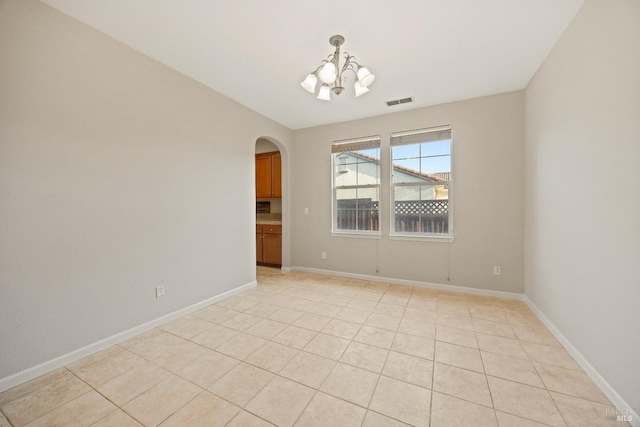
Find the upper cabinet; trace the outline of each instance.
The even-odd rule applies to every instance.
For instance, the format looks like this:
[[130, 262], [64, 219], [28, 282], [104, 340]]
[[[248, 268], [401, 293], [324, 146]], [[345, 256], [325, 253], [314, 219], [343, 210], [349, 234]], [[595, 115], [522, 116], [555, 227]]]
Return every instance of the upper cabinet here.
[[281, 189], [281, 157], [280, 152], [270, 152], [266, 153], [256, 154], [255, 159], [255, 166], [256, 173], [255, 177], [256, 183], [256, 199], [280, 199], [282, 194]]

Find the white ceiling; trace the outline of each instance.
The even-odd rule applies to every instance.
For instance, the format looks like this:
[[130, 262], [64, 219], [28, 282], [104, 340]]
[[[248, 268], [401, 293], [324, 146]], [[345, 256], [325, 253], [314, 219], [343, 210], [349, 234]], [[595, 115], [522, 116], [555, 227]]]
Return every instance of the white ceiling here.
[[[262, 114], [292, 129], [296, 129], [372, 116], [459, 100], [523, 89], [533, 76], [585, 0], [322, 0], [90, 0], [42, 0], [48, 4], [125, 44]], [[354, 98], [352, 73], [343, 94], [329, 102], [318, 100], [298, 84], [334, 50], [327, 40], [334, 34], [342, 34], [346, 40], [342, 48], [377, 75], [370, 92], [358, 98]], [[413, 96], [415, 103], [387, 108], [384, 101]]]

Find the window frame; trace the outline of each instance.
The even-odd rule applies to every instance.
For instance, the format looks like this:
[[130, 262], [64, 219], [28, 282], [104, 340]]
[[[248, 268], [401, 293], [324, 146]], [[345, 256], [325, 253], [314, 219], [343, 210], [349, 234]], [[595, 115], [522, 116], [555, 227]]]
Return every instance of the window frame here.
[[[418, 182], [402, 183], [394, 183], [394, 162], [393, 149], [395, 146], [410, 145], [414, 144], [399, 144], [395, 145], [390, 143], [389, 148], [389, 191], [390, 217], [389, 240], [396, 240], [424, 241], [439, 242], [447, 242], [449, 243], [454, 241], [454, 226], [453, 217], [454, 205], [453, 200], [454, 188], [454, 168], [453, 164], [454, 154], [454, 145], [453, 130], [451, 125], [444, 125], [435, 127], [399, 132], [395, 132], [390, 135], [390, 141], [392, 137], [397, 136], [447, 131], [449, 132], [449, 142], [450, 172], [449, 180], [442, 183], [447, 185], [448, 192], [447, 221], [448, 233], [420, 232], [404, 232], [396, 231], [395, 187], [417, 187], [426, 185]], [[421, 144], [420, 142], [416, 142], [415, 144]], [[436, 142], [437, 140], [428, 142]]]
[[[381, 182], [381, 139], [379, 135], [378, 135], [334, 141], [331, 146], [332, 150], [331, 157], [331, 235], [335, 237], [345, 237], [366, 238], [381, 239], [382, 235]], [[335, 181], [336, 168], [341, 165], [336, 162], [339, 152], [334, 151], [334, 147], [354, 145], [360, 143], [374, 142], [377, 141], [377, 148], [379, 151], [377, 184], [350, 185], [337, 187]], [[378, 230], [359, 230], [341, 229], [337, 228], [337, 191], [342, 189], [346, 190], [355, 189], [370, 189], [372, 188], [377, 189], [378, 205], [377, 213], [378, 217]], [[357, 150], [342, 150], [341, 152], [351, 152]]]

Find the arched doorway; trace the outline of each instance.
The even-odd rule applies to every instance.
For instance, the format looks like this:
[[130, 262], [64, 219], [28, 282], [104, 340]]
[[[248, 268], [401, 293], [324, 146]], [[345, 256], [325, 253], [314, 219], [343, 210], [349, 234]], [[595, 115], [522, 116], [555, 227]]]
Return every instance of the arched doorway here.
[[257, 138], [255, 148], [255, 174], [256, 196], [256, 265], [281, 268], [283, 264], [283, 235], [282, 231], [283, 209], [282, 170], [282, 156], [279, 147], [273, 142], [266, 138]]

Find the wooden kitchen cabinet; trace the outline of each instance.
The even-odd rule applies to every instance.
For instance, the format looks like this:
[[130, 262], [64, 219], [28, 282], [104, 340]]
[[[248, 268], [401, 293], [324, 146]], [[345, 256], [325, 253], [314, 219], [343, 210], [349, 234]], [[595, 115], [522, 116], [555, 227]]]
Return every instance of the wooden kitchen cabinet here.
[[256, 260], [258, 264], [264, 264], [281, 266], [282, 262], [282, 225], [256, 225]]
[[281, 199], [281, 156], [279, 152], [270, 152], [266, 153], [256, 154], [255, 161], [256, 199]]
[[258, 264], [263, 262], [263, 254], [262, 233], [262, 225], [256, 225], [256, 260]]
[[281, 186], [281, 156], [279, 152], [273, 154], [272, 159], [272, 192], [273, 198], [277, 199], [281, 199], [282, 195]]

